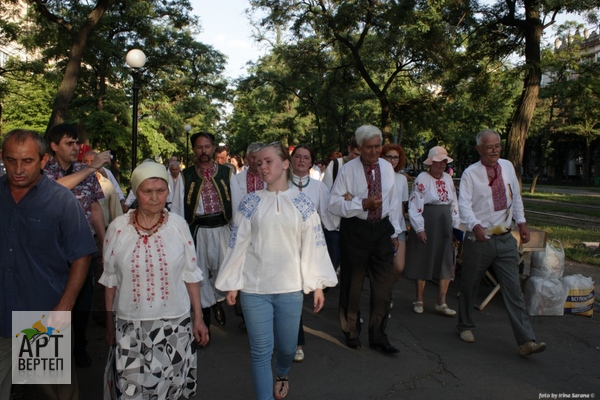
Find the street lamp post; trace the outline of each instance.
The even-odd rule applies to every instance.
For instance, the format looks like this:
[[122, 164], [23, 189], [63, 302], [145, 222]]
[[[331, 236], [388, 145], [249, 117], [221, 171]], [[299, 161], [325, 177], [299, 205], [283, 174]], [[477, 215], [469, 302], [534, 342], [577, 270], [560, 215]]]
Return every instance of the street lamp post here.
[[133, 78], [133, 95], [132, 128], [132, 170], [135, 169], [137, 161], [137, 136], [138, 104], [139, 82], [139, 78], [142, 72], [141, 68], [143, 68], [146, 62], [146, 56], [140, 49], [131, 49], [126, 56], [126, 62], [131, 69], [130, 72]]
[[186, 133], [186, 154], [185, 163], [186, 169], [189, 165], [188, 161], [189, 155], [189, 133], [192, 128], [191, 125], [187, 124], [186, 124], [184, 128], [184, 129]]

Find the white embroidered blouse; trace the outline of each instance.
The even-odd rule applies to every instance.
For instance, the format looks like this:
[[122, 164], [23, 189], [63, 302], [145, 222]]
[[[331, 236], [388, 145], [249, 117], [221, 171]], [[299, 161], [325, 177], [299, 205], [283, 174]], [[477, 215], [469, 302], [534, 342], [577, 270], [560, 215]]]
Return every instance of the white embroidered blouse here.
[[303, 193], [290, 189], [283, 192], [271, 192], [263, 189], [246, 195], [242, 200], [234, 217], [228, 249], [218, 275], [215, 285], [221, 291], [241, 290], [248, 293], [261, 294], [289, 293], [301, 290], [305, 293], [337, 285], [337, 278], [328, 253], [319, 217], [311, 200]]
[[114, 305], [114, 311], [118, 317], [127, 320], [150, 320], [164, 318], [176, 318], [190, 312], [190, 301], [185, 282], [199, 282], [204, 278], [197, 265], [195, 247], [187, 224], [184, 219], [170, 212], [165, 222], [152, 236], [139, 235], [129, 219], [134, 210], [130, 212], [114, 220], [106, 231], [103, 254], [104, 262], [104, 272], [99, 281], [104, 287], [117, 287]]
[[453, 227], [458, 228], [460, 224], [458, 203], [456, 191], [452, 178], [445, 172], [441, 179], [436, 179], [427, 172], [422, 172], [417, 177], [413, 183], [413, 189], [409, 201], [409, 209], [408, 211], [411, 227], [417, 233], [424, 230], [424, 220], [422, 214], [425, 204], [443, 205], [447, 204], [451, 206], [452, 210], [452, 223]]

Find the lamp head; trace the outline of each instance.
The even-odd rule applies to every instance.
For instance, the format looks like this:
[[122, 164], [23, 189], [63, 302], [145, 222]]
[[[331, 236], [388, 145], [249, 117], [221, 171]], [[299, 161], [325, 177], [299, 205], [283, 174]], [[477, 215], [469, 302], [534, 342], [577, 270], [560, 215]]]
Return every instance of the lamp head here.
[[141, 68], [145, 65], [146, 61], [146, 57], [142, 50], [136, 49], [132, 49], [127, 53], [126, 58], [126, 63], [132, 68], [137, 68], [137, 69]]

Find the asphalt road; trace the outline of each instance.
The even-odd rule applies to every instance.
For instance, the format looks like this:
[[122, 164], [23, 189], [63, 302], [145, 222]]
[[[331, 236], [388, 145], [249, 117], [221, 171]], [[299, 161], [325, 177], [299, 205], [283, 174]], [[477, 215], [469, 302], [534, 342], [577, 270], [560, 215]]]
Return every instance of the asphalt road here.
[[[394, 288], [394, 303], [387, 329], [391, 342], [402, 350], [398, 355], [385, 355], [368, 347], [366, 331], [362, 334], [363, 349], [351, 350], [344, 345], [337, 318], [337, 287], [327, 292], [325, 309], [316, 315], [311, 312], [311, 297], [305, 298], [304, 319], [307, 340], [305, 361], [291, 366], [289, 399], [522, 399], [594, 397], [600, 395], [600, 323], [598, 319], [578, 316], [530, 317], [538, 340], [547, 342], [546, 352], [521, 359], [500, 296], [496, 296], [484, 310], [474, 312], [478, 327], [474, 332], [477, 341], [470, 345], [458, 339], [455, 319], [433, 313], [437, 288], [432, 282], [425, 289], [425, 314], [414, 314], [411, 304], [414, 296], [414, 283], [402, 279]], [[250, 367], [250, 356], [246, 335], [237, 328], [238, 323], [231, 308], [227, 307], [227, 326], [212, 326], [212, 344], [199, 352], [198, 394], [193, 399], [254, 399]], [[91, 323], [89, 329], [89, 350], [94, 359], [92, 367], [78, 370], [82, 399], [102, 399], [102, 376], [108, 349], [103, 340], [103, 329]], [[600, 281], [597, 267], [567, 264], [565, 274], [580, 273]], [[458, 282], [452, 282], [447, 300], [451, 307], [456, 307]], [[363, 318], [368, 319], [368, 288], [363, 295]], [[481, 285], [480, 298], [484, 297], [491, 288]], [[14, 396], [34, 400], [36, 396]], [[597, 302], [596, 313], [600, 310]]]
[[[306, 334], [305, 361], [293, 365], [290, 374], [290, 391], [286, 399], [380, 400], [399, 399], [479, 399], [494, 400], [594, 398], [600, 395], [600, 319], [575, 316], [530, 317], [538, 340], [548, 344], [546, 352], [526, 358], [518, 357], [518, 349], [500, 295], [495, 296], [484, 310], [475, 312], [475, 343], [468, 344], [459, 340], [455, 319], [433, 313], [438, 288], [431, 282], [425, 289], [425, 313], [418, 315], [412, 311], [415, 290], [413, 282], [401, 279], [394, 288], [394, 303], [387, 329], [391, 342], [402, 350], [398, 355], [385, 355], [369, 348], [366, 330], [362, 334], [363, 349], [353, 350], [346, 347], [338, 324], [337, 311], [338, 291], [336, 287], [327, 293], [325, 308], [318, 314], [311, 313], [312, 297], [306, 296], [303, 316]], [[212, 343], [198, 353], [198, 392], [194, 399], [210, 400], [217, 399], [245, 400], [254, 398], [250, 366], [249, 348], [246, 335], [237, 328], [240, 321], [234, 316], [232, 308], [226, 306], [227, 326], [212, 326], [211, 331]], [[104, 329], [91, 322], [88, 330], [89, 352], [95, 360], [90, 368], [77, 370], [82, 400], [102, 400], [104, 366], [108, 349], [103, 339]], [[578, 273], [592, 278], [599, 294], [600, 267], [565, 261], [565, 275]], [[36, 394], [28, 388], [13, 389], [13, 399], [37, 400]], [[460, 274], [449, 288], [448, 305], [456, 309]], [[368, 284], [367, 280], [362, 300], [363, 319], [368, 320]], [[481, 284], [479, 296], [482, 300], [492, 288]], [[579, 194], [599, 195], [597, 193], [573, 188]], [[597, 299], [594, 313], [600, 312], [600, 303]]]

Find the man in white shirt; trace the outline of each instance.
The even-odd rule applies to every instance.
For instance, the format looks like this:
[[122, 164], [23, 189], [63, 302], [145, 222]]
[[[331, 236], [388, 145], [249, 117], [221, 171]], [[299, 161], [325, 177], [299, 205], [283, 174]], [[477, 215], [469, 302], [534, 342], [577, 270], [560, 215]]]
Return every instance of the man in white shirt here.
[[467, 168], [461, 178], [459, 194], [459, 211], [461, 222], [467, 229], [463, 245], [463, 259], [459, 303], [459, 319], [458, 326], [461, 340], [472, 344], [475, 340], [472, 331], [475, 327], [472, 316], [477, 291], [484, 274], [491, 265], [501, 286], [501, 292], [521, 355], [526, 356], [544, 351], [547, 345], [542, 342], [536, 343], [535, 336], [525, 309], [523, 295], [520, 288], [518, 265], [519, 256], [517, 242], [511, 233], [511, 225], [513, 218], [517, 225], [522, 243], [528, 243], [530, 236], [525, 219], [519, 183], [512, 164], [508, 160], [500, 159], [501, 145], [500, 137], [494, 130], [483, 130], [476, 135], [477, 150], [480, 155], [480, 161]]
[[122, 212], [126, 212], [125, 207], [125, 201], [126, 199], [124, 195], [120, 186], [111, 170], [103, 166], [103, 170], [107, 179], [111, 182], [114, 187], [119, 200], [120, 205], [122, 210]]
[[246, 164], [248, 168], [231, 177], [232, 181], [236, 181], [237, 185], [232, 188], [232, 207], [234, 216], [242, 199], [247, 194], [265, 188], [265, 185], [259, 172], [257, 164], [257, 153], [265, 144], [258, 142], [254, 142], [249, 145], [246, 152]]
[[181, 164], [177, 161], [171, 161], [168, 166], [169, 174], [168, 176], [169, 180], [169, 188], [170, 192], [166, 202], [170, 205], [170, 211], [184, 218], [184, 211], [182, 207], [183, 203], [184, 189], [184, 184], [180, 174], [181, 168]]
[[354, 349], [361, 348], [359, 336], [361, 329], [359, 304], [365, 275], [369, 277], [371, 296], [369, 327], [369, 346], [387, 353], [397, 353], [399, 350], [391, 345], [385, 331], [387, 323], [393, 284], [393, 258], [398, 245], [397, 237], [401, 230], [399, 222], [400, 214], [400, 204], [396, 195], [394, 170], [390, 163], [380, 158], [383, 137], [381, 131], [373, 126], [365, 125], [358, 128], [356, 132], [356, 140], [361, 152], [361, 156], [345, 164], [340, 170], [331, 193], [329, 211], [341, 217], [340, 238], [342, 252], [340, 275], [340, 299], [339, 312], [341, 328], [345, 335], [347, 346]]
[[360, 156], [360, 150], [355, 137], [353, 137], [351, 141], [350, 146], [348, 146], [348, 155], [340, 158], [331, 160], [326, 169], [323, 176], [322, 181], [328, 188], [330, 190], [331, 190], [336, 179], [337, 174], [343, 165], [347, 162], [351, 160]]

